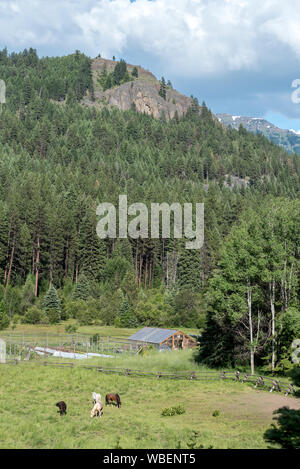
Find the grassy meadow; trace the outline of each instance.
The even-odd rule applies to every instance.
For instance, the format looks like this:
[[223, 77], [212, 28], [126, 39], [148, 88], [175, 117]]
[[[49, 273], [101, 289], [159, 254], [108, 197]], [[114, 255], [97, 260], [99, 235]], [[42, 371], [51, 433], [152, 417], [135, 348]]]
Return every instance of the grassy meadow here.
[[[77, 322], [73, 319], [71, 319], [64, 321], [59, 322], [61, 323], [51, 325], [47, 324], [25, 324], [19, 323], [0, 332], [0, 335], [20, 334], [36, 336], [50, 334], [65, 334], [67, 330], [65, 330], [68, 325], [77, 325], [76, 334], [87, 334], [91, 335], [98, 334], [102, 337], [121, 338], [127, 338], [136, 332], [141, 329], [141, 327], [135, 328], [120, 328], [113, 326], [90, 325], [78, 326]], [[199, 335], [199, 329], [183, 327], [178, 329], [187, 334], [192, 334]]]
[[[257, 390], [250, 385], [226, 381], [179, 381], [100, 374], [95, 370], [81, 368], [77, 365], [72, 369], [39, 366], [30, 362], [17, 365], [0, 365], [0, 448], [34, 448], [92, 448], [113, 449], [119, 447], [126, 449], [160, 449], [187, 448], [191, 445], [219, 448], [267, 448], [262, 436], [272, 421], [272, 411], [284, 405], [300, 409], [300, 402], [293, 398], [286, 398], [281, 394]], [[192, 351], [156, 352], [152, 351], [144, 356], [128, 356], [102, 361], [103, 366], [109, 365], [132, 368], [167, 371], [198, 369], [192, 359]], [[104, 417], [91, 419], [92, 391], [100, 392], [105, 403], [105, 393], [118, 392], [122, 402], [120, 410], [113, 406], [104, 406]], [[170, 416], [161, 416], [163, 409], [179, 405], [185, 408], [185, 414]], [[67, 403], [67, 415], [61, 417], [55, 404], [62, 399]]]

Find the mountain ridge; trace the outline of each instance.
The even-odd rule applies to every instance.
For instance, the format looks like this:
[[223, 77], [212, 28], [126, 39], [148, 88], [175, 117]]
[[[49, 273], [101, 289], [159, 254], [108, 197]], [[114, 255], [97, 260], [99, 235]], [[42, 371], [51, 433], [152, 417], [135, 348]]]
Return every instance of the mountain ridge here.
[[228, 113], [217, 113], [216, 115], [217, 119], [227, 127], [231, 126], [233, 128], [238, 130], [239, 126], [242, 125], [248, 132], [261, 133], [274, 143], [284, 148], [287, 152], [300, 154], [300, 135], [293, 130], [281, 129], [270, 122], [263, 118], [256, 118], [245, 116], [235, 116]]

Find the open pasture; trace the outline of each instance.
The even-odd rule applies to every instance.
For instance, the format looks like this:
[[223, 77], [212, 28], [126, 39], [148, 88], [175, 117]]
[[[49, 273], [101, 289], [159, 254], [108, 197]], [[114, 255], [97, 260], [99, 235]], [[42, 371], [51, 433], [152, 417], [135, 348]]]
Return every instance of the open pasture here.
[[[197, 444], [217, 448], [265, 448], [266, 444], [263, 439], [263, 434], [272, 421], [272, 411], [285, 405], [295, 408], [300, 408], [300, 401], [294, 398], [255, 389], [249, 385], [230, 381], [199, 382], [195, 381], [175, 381], [101, 374], [96, 371], [78, 367], [70, 368], [55, 368], [22, 363], [16, 366], [10, 365], [0, 365], [0, 448], [94, 448], [113, 449], [118, 447], [127, 448], [169, 449], [178, 447], [187, 448], [192, 440], [194, 430], [199, 434]], [[93, 391], [100, 392], [104, 406], [103, 418], [90, 418]], [[117, 392], [120, 396], [122, 404], [120, 409], [112, 405], [105, 406], [105, 395], [109, 392]], [[186, 413], [167, 417], [161, 415], [163, 409], [179, 405], [184, 406]], [[63, 399], [67, 405], [67, 415], [60, 416], [54, 404]], [[219, 411], [219, 416], [212, 416], [215, 410]]]

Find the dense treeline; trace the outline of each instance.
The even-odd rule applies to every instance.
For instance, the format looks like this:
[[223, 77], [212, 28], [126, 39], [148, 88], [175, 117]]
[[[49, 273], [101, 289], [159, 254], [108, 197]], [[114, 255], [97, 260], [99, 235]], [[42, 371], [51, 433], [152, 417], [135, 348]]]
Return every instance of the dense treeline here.
[[[223, 291], [225, 306], [211, 297], [212, 290], [216, 289], [218, 275], [227, 275], [224, 250], [240, 229], [248, 230], [245, 223], [268, 203], [270, 213], [276, 213], [277, 197], [283, 213], [299, 198], [300, 159], [298, 155], [290, 155], [260, 135], [255, 136], [243, 130], [226, 130], [218, 123], [204, 104], [200, 109], [196, 99], [186, 115], [167, 122], [131, 111], [122, 112], [116, 109], [97, 109], [80, 104], [84, 95], [94, 98], [90, 59], [78, 52], [67, 57], [39, 59], [34, 49], [18, 54], [7, 54], [6, 50], [0, 51], [0, 78], [5, 80], [7, 87], [7, 100], [0, 116], [0, 266], [2, 318], [34, 322], [57, 321], [72, 316], [82, 323], [98, 322], [125, 326], [146, 325], [203, 327], [206, 310], [227, 314], [227, 292]], [[151, 202], [205, 203], [205, 239], [203, 248], [198, 251], [185, 250], [183, 239], [100, 240], [96, 233], [96, 207], [101, 202], [111, 202], [117, 207], [119, 194], [128, 194], [128, 203], [143, 202], [150, 206]], [[224, 316], [218, 323], [209, 313], [207, 327], [216, 328], [215, 340], [228, 341], [227, 358], [233, 355], [240, 362], [248, 361], [249, 348], [246, 341], [238, 345], [229, 338], [240, 328], [233, 320], [230, 333], [224, 334], [222, 320], [229, 327]], [[299, 254], [296, 248], [292, 260], [288, 257], [287, 270], [293, 263], [292, 282], [288, 299], [279, 297], [280, 281], [276, 278], [274, 309], [284, 311], [295, 305], [299, 287], [298, 276]], [[261, 300], [255, 302], [254, 317], [268, 310], [270, 299], [267, 293], [270, 281], [257, 277], [250, 279]], [[245, 301], [247, 278], [243, 278], [244, 291], [237, 311], [241, 317], [247, 310]], [[257, 348], [261, 357], [268, 352], [269, 342], [262, 339]], [[267, 331], [273, 320], [266, 313], [260, 329]], [[209, 361], [216, 366], [223, 365], [223, 358]], [[276, 234], [281, 243], [283, 234], [278, 227]], [[243, 269], [237, 257], [234, 267]], [[204, 354], [207, 361], [211, 351], [207, 348]], [[260, 211], [261, 221], [267, 215]]]
[[6, 97], [9, 103], [10, 108], [18, 111], [21, 117], [23, 112], [27, 111], [27, 107], [35, 108], [36, 114], [36, 118], [39, 119], [39, 114], [44, 100], [50, 99], [59, 101], [68, 100], [69, 102], [80, 101], [87, 91], [93, 99], [93, 92], [94, 94], [91, 67], [91, 60], [83, 54], [78, 51], [69, 56], [53, 58], [49, 57], [39, 59], [35, 49], [30, 48], [29, 50], [25, 49], [22, 54], [13, 53], [8, 55], [6, 48], [0, 51], [0, 71], [1, 79], [5, 81], [6, 85]]
[[299, 287], [299, 250], [300, 200], [295, 200], [266, 198], [264, 205], [249, 210], [232, 229], [224, 244], [218, 265], [210, 279], [207, 293], [208, 319], [202, 338], [198, 359], [212, 366], [235, 366], [239, 363], [247, 361], [250, 355], [251, 370], [253, 374], [255, 363], [271, 365], [271, 371], [283, 371], [291, 366], [291, 342], [300, 336]]

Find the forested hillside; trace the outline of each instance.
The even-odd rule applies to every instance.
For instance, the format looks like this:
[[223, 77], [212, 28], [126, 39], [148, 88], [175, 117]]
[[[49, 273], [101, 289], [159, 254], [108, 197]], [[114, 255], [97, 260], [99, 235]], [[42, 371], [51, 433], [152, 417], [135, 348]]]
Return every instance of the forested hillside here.
[[[203, 327], [208, 313], [201, 358], [215, 366], [249, 362], [249, 348], [255, 348], [255, 361], [277, 365], [287, 357], [289, 330], [299, 323], [297, 300], [299, 293], [299, 224], [300, 160], [297, 155], [290, 155], [261, 135], [255, 135], [243, 130], [226, 130], [219, 124], [203, 102], [201, 112], [195, 98], [186, 114], [167, 121], [131, 110], [123, 111], [111, 107], [100, 110], [82, 104], [83, 97], [93, 100], [94, 88], [91, 69], [92, 61], [79, 52], [66, 57], [39, 59], [33, 49], [9, 56], [5, 49], [0, 54], [0, 76], [7, 84], [6, 102], [0, 115], [0, 268], [1, 288], [0, 319], [3, 328], [9, 321], [54, 322], [74, 316], [81, 324], [99, 323], [130, 327], [139, 325]], [[96, 207], [101, 202], [111, 202], [117, 206], [119, 194], [128, 194], [128, 202], [205, 203], [205, 240], [202, 250], [186, 250], [184, 240], [149, 239], [101, 240], [96, 235]], [[218, 353], [207, 343], [216, 343]]]

